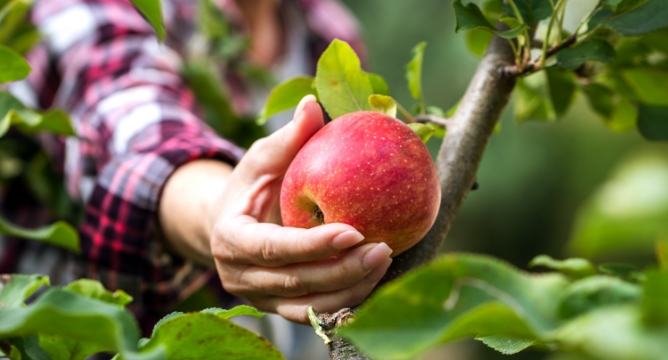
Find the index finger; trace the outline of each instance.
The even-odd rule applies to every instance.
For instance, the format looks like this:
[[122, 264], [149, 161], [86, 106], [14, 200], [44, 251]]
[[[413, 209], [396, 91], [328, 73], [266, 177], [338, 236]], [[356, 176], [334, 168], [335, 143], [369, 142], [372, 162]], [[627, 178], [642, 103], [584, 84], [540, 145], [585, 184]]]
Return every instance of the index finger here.
[[318, 260], [339, 254], [344, 250], [361, 242], [365, 238], [351, 226], [339, 223], [322, 225], [309, 229], [286, 227], [268, 223], [260, 223], [250, 216], [242, 215], [225, 222], [219, 233], [223, 237], [212, 243], [212, 254], [219, 260], [273, 267], [281, 266], [294, 263]]

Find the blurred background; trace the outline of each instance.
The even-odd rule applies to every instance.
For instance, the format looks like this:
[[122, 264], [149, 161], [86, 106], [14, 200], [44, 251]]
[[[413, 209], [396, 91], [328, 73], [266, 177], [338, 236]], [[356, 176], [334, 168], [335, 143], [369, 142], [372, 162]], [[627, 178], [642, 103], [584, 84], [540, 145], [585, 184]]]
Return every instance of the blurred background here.
[[[653, 262], [652, 248], [660, 227], [668, 223], [668, 178], [666, 174], [668, 145], [644, 141], [636, 130], [620, 133], [613, 132], [590, 109], [586, 99], [579, 93], [568, 113], [557, 122], [527, 122], [520, 125], [513, 120], [512, 100], [501, 119], [501, 131], [493, 135], [478, 173], [479, 190], [471, 192], [455, 222], [442, 251], [474, 252], [485, 253], [504, 259], [525, 270], [529, 261], [538, 254], [548, 254], [556, 258], [577, 255], [591, 257], [598, 262], [626, 262], [641, 267]], [[407, 88], [404, 73], [405, 64], [410, 60], [410, 50], [421, 41], [427, 41], [423, 71], [423, 86], [427, 104], [447, 109], [454, 105], [463, 94], [480, 60], [466, 48], [464, 33], [455, 34], [455, 21], [451, 1], [419, 0], [343, 0], [360, 21], [368, 47], [371, 70], [383, 76], [389, 84], [391, 95], [404, 105], [413, 103]], [[493, 359], [506, 357], [473, 340], [438, 350], [425, 358], [431, 359]], [[618, 248], [605, 243], [609, 238], [596, 229], [596, 222], [616, 222], [620, 227], [609, 231], [620, 236]], [[543, 359], [547, 354], [533, 350], [514, 355], [514, 359]], [[440, 146], [441, 139], [432, 137], [428, 144], [434, 158]], [[604, 213], [610, 203], [617, 204], [620, 209], [615, 213]], [[576, 239], [577, 244], [568, 244], [571, 238]]]

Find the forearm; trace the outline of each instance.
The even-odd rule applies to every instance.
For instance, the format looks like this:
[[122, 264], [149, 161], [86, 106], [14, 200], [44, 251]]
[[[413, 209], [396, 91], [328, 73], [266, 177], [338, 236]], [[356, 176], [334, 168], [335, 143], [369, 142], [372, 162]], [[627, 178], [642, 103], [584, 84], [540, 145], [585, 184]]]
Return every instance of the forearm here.
[[186, 258], [210, 267], [214, 267], [214, 263], [210, 249], [211, 230], [216, 216], [217, 200], [222, 192], [232, 171], [232, 166], [217, 160], [202, 159], [188, 163], [178, 168], [167, 181], [163, 190], [159, 205], [159, 223], [163, 237], [172, 251]]

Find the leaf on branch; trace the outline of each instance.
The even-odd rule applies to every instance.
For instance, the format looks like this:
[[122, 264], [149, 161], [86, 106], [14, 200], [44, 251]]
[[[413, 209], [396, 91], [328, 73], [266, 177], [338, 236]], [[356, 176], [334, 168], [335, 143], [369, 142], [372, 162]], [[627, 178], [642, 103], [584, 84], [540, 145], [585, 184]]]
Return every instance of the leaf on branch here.
[[[202, 359], [218, 359], [222, 357], [226, 359], [263, 360], [285, 360], [278, 350], [265, 339], [246, 329], [224, 318], [224, 312], [214, 311], [205, 311], [198, 313], [176, 314], [160, 321], [156, 326], [150, 340], [144, 341], [141, 347], [142, 351], [154, 349], [163, 349], [167, 358], [171, 360]], [[240, 312], [251, 314], [246, 309]]]
[[17, 226], [10, 223], [5, 219], [0, 216], [0, 233], [21, 238], [39, 241], [53, 245], [78, 253], [80, 250], [80, 245], [78, 233], [71, 225], [63, 221], [58, 221], [54, 224], [36, 229], [28, 229]]
[[572, 70], [578, 69], [581, 66], [588, 61], [598, 61], [606, 63], [614, 61], [616, 57], [615, 49], [606, 40], [599, 38], [595, 38], [587, 40], [568, 49], [564, 49], [557, 54], [557, 64], [561, 67]]
[[604, 123], [612, 130], [616, 132], [621, 132], [636, 128], [637, 110], [634, 104], [624, 96], [601, 84], [595, 83], [591, 83], [581, 87], [595, 113], [599, 114], [603, 119]]
[[[620, 15], [617, 15], [607, 23], [607, 27], [613, 29], [622, 35], [627, 36], [637, 36], [645, 34], [664, 27], [668, 25], [668, 3], [664, 0], [649, 0], [640, 6], [636, 7], [631, 10]], [[618, 12], [624, 3], [624, 2], [618, 6]]]
[[10, 126], [14, 125], [21, 131], [29, 135], [39, 132], [48, 132], [60, 135], [69, 136], [77, 135], [71, 123], [69, 116], [65, 113], [59, 110], [51, 110], [44, 112], [39, 112], [26, 108], [22, 103], [9, 93], [0, 91], [0, 137], [6, 133]]
[[161, 4], [160, 0], [131, 0], [136, 9], [142, 14], [149, 24], [153, 27], [156, 32], [157, 36], [160, 41], [164, 40], [165, 34], [165, 30], [162, 17], [162, 11]]
[[285, 81], [273, 88], [256, 122], [259, 125], [263, 125], [271, 116], [290, 109], [297, 106], [303, 97], [310, 94], [316, 95], [316, 91], [314, 87], [314, 78], [309, 76], [298, 76]]
[[529, 267], [534, 267], [538, 266], [545, 267], [549, 269], [561, 272], [574, 279], [582, 278], [594, 275], [597, 273], [596, 269], [590, 261], [580, 258], [571, 258], [564, 260], [556, 260], [546, 255], [537, 256], [529, 262]]
[[421, 42], [412, 49], [412, 58], [406, 67], [406, 76], [408, 83], [408, 87], [411, 94], [414, 99], [417, 100], [420, 107], [420, 113], [425, 112], [425, 107], [422, 89], [422, 84], [421, 80], [422, 76], [422, 68], [424, 55], [424, 51], [426, 46], [426, 42]]
[[640, 271], [634, 267], [630, 265], [626, 264], [614, 263], [606, 263], [599, 265], [599, 271], [604, 274], [617, 277], [624, 280], [634, 282], [640, 282], [644, 281], [645, 275]]
[[474, 30], [466, 32], [465, 37], [465, 41], [468, 49], [475, 55], [479, 57], [483, 56], [488, 46], [492, 39], [493, 35], [489, 32], [478, 29], [474, 29]]
[[374, 94], [369, 97], [368, 101], [371, 107], [371, 110], [382, 113], [389, 116], [396, 118], [397, 110], [397, 105], [393, 98], [383, 95]]
[[3, 59], [0, 63], [0, 84], [20, 80], [28, 76], [31, 71], [30, 65], [17, 53], [13, 50], [0, 44], [0, 59]]
[[[551, 16], [553, 12], [553, 9], [551, 0], [513, 0], [519, 11], [525, 23], [530, 24], [547, 18]], [[514, 14], [510, 5], [506, 2], [504, 2], [507, 13]]]
[[245, 305], [240, 305], [231, 309], [211, 308], [205, 309], [200, 312], [204, 313], [208, 313], [213, 314], [224, 319], [228, 319], [237, 316], [249, 316], [257, 318], [262, 318], [265, 314], [252, 307]]
[[587, 30], [591, 30], [602, 24], [608, 20], [614, 15], [614, 11], [608, 8], [602, 8], [597, 10], [587, 23]]
[[389, 88], [383, 77], [377, 74], [371, 73], [365, 73], [370, 81], [374, 94], [384, 95], [389, 96]]
[[668, 141], [668, 107], [664, 106], [655, 106], [643, 104], [642, 103], [638, 105], [638, 129], [642, 136], [647, 139], [653, 141]]
[[485, 337], [479, 337], [475, 338], [491, 348], [505, 355], [512, 355], [520, 352], [531, 346], [537, 342], [534, 340], [529, 340], [505, 337], [495, 336], [489, 336]]
[[435, 129], [432, 127], [428, 125], [420, 123], [410, 123], [412, 124], [408, 124], [408, 127], [415, 132], [422, 141], [422, 142], [426, 144], [431, 137], [435, 133]]
[[529, 26], [525, 24], [522, 24], [510, 30], [504, 31], [500, 31], [493, 25], [489, 21], [477, 5], [473, 3], [469, 3], [467, 6], [463, 5], [462, 0], [456, 0], [452, 2], [455, 11], [456, 23], [455, 32], [480, 29], [490, 32], [507, 39], [511, 39], [516, 37]]
[[15, 308], [19, 308], [23, 306], [25, 300], [29, 298], [33, 293], [41, 287], [49, 285], [49, 279], [47, 276], [37, 275], [31, 275], [15, 274], [13, 275], [2, 275], [0, 282], [0, 308], [10, 309]]
[[[335, 119], [348, 113], [364, 110], [371, 110], [368, 99], [374, 92], [370, 77], [361, 68], [360, 60], [348, 43], [335, 39], [324, 52], [318, 61], [315, 82], [319, 100], [331, 118]], [[375, 79], [376, 84], [378, 79]]]
[[559, 306], [559, 315], [565, 319], [571, 319], [589, 312], [598, 310], [604, 307], [627, 304], [639, 304], [642, 297], [642, 292], [639, 286], [622, 280], [618, 278], [608, 276], [599, 275], [589, 277], [573, 282], [564, 292], [561, 296], [562, 300]]
[[668, 71], [657, 67], [636, 67], [638, 68], [625, 69], [620, 71], [623, 77], [636, 96], [638, 101], [647, 105], [664, 106], [668, 106]]

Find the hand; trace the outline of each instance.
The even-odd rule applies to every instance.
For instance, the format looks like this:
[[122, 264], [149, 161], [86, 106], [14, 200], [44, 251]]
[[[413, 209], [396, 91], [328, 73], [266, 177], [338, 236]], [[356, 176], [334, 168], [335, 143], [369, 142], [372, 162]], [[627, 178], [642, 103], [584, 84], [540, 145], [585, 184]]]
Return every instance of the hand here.
[[354, 248], [364, 237], [352, 227], [345, 224], [328, 224], [309, 229], [290, 228], [266, 222], [273, 219], [278, 220], [274, 216], [283, 176], [291, 162], [305, 142], [324, 125], [321, 109], [313, 96], [306, 96], [299, 104], [292, 122], [270, 136], [256, 141], [232, 172], [219, 199], [219, 211], [213, 227], [210, 246], [223, 285], [228, 292], [244, 297], [261, 310], [275, 312], [292, 321], [307, 323], [307, 307], [312, 305], [317, 312], [330, 312], [357, 305], [365, 299], [385, 273], [391, 262], [391, 249], [384, 243], [372, 243]]

